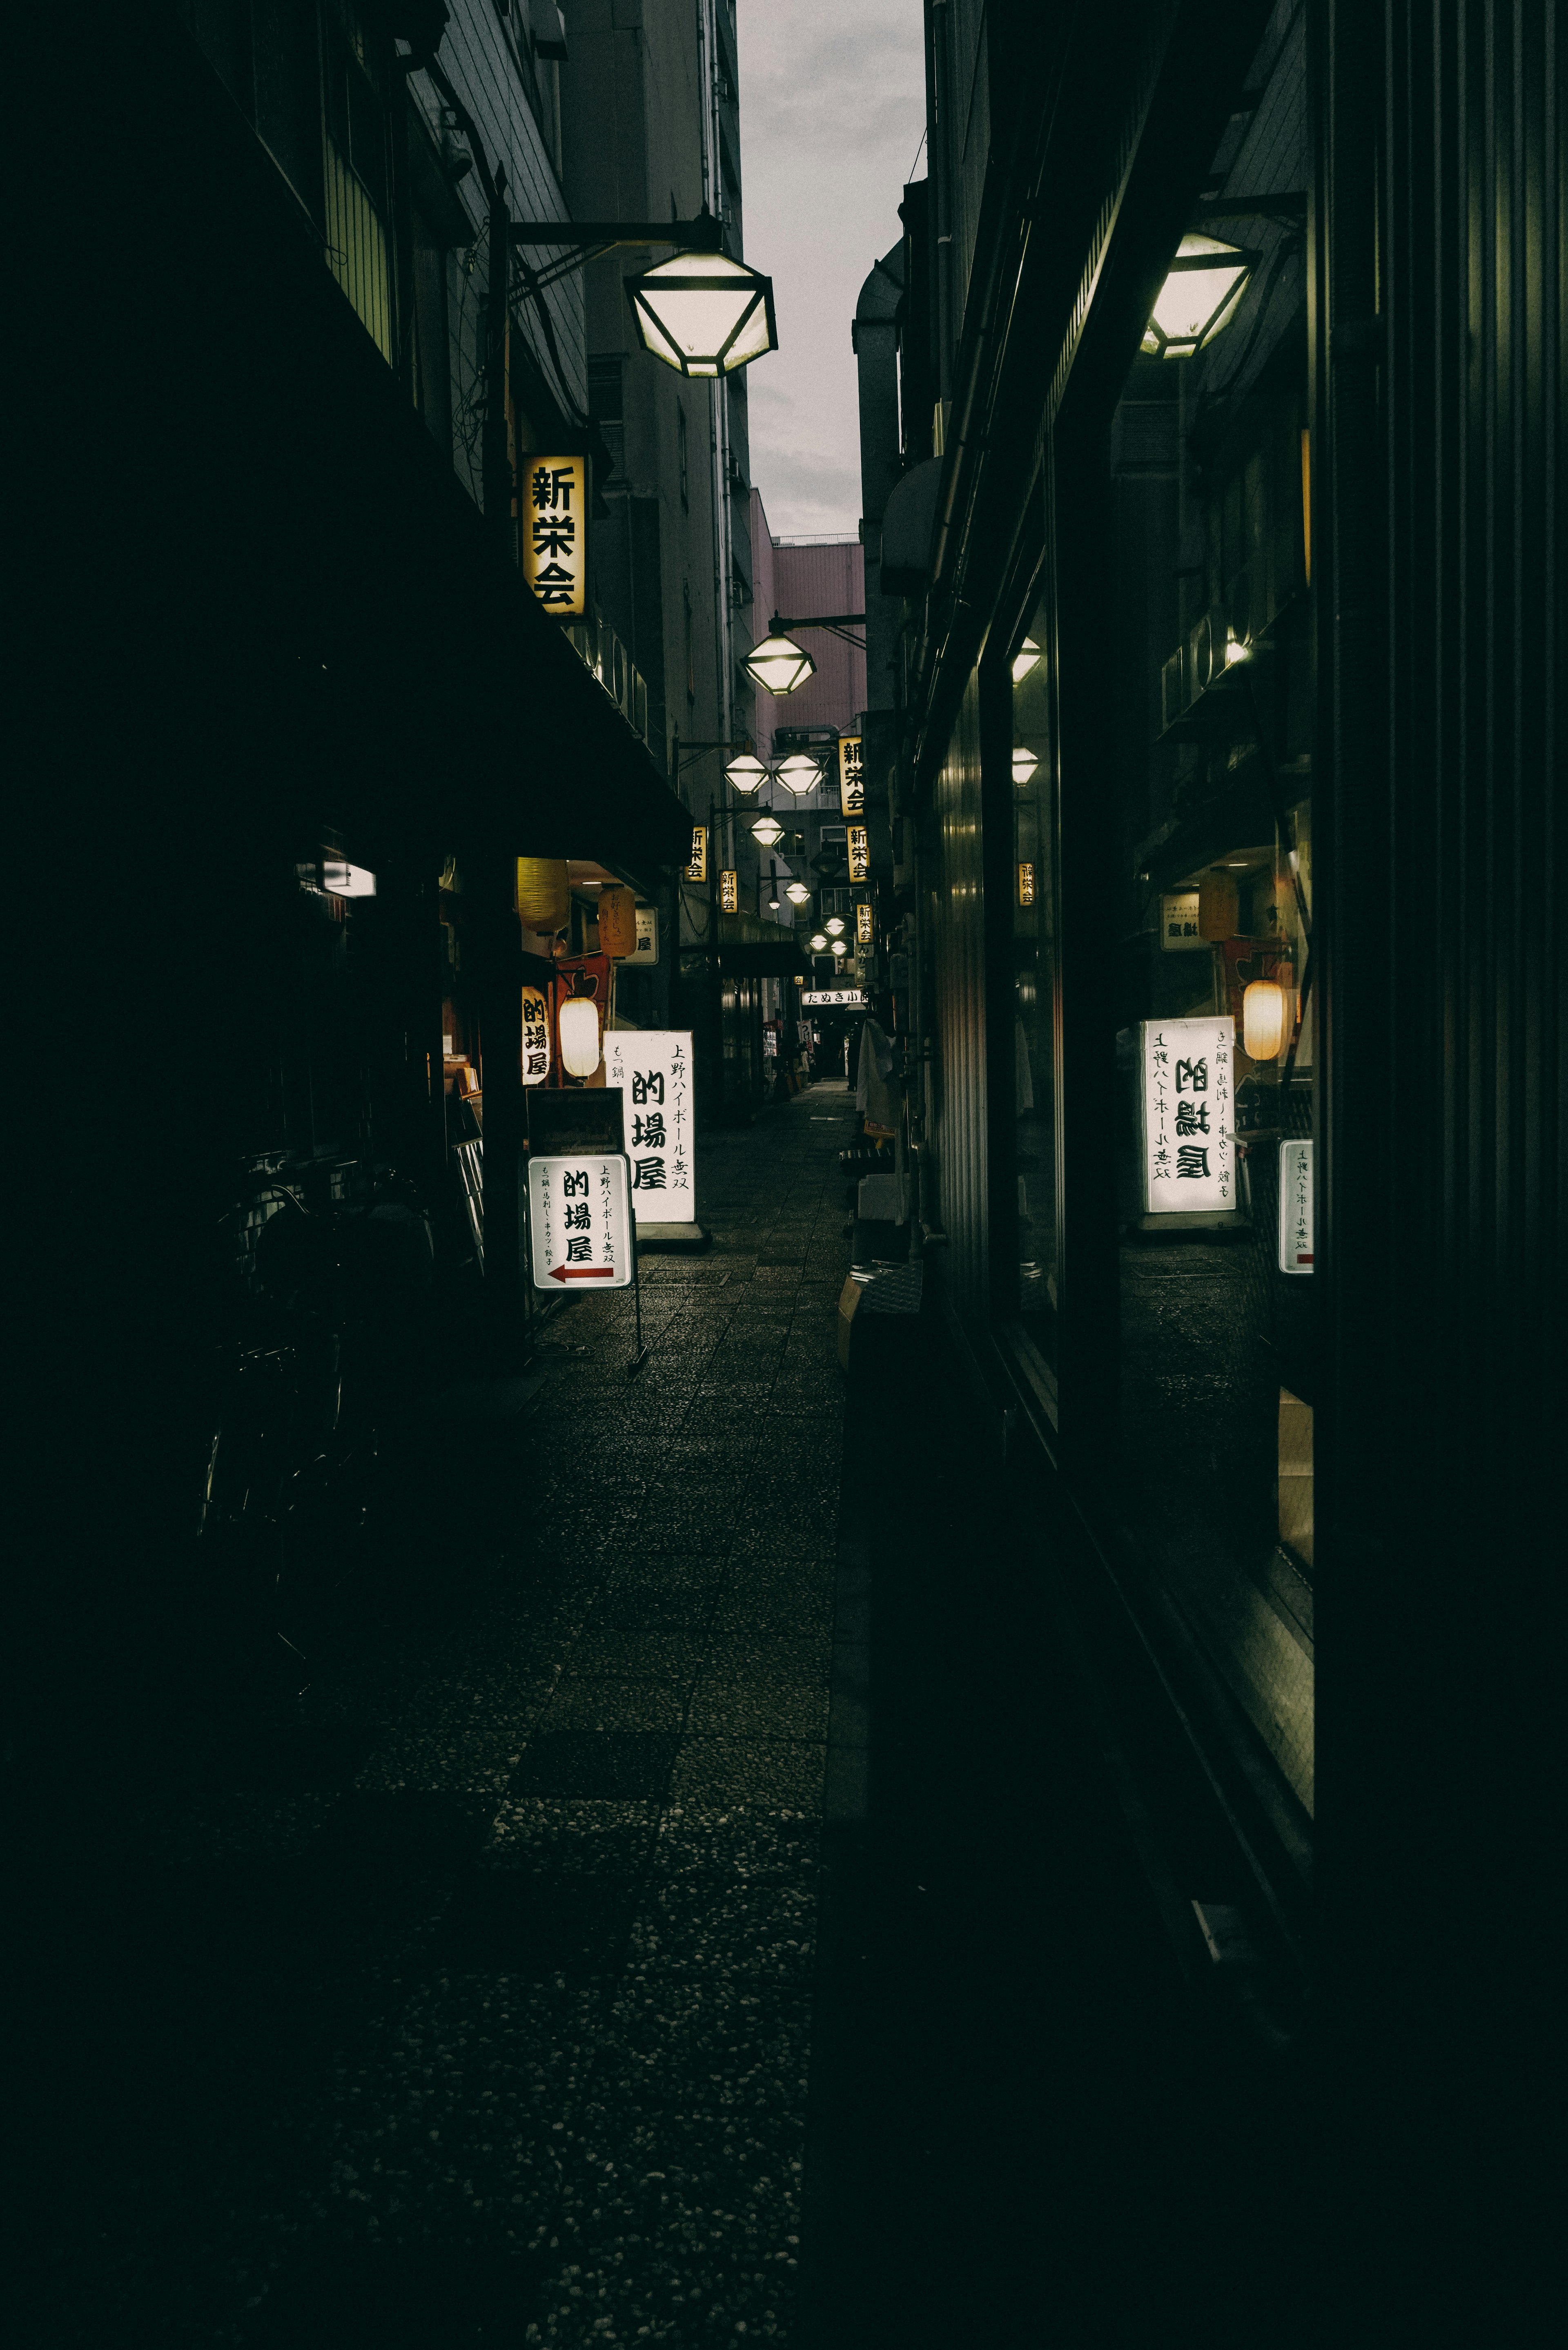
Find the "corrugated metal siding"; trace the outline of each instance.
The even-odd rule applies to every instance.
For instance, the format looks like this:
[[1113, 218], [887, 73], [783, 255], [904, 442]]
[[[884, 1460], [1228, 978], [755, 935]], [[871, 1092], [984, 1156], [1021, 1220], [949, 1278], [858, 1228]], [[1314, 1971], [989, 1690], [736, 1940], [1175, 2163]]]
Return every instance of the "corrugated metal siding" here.
[[[507, 178], [507, 202], [514, 219], [564, 220], [568, 211], [552, 160], [509, 51], [506, 34], [491, 0], [450, 0], [450, 20], [441, 39], [440, 60], [473, 118], [492, 165], [504, 164]], [[573, 271], [545, 292], [567, 380], [566, 390], [580, 410], [587, 406], [583, 272]], [[483, 317], [486, 262], [483, 247], [483, 193], [474, 172], [462, 184], [462, 197], [473, 221], [481, 255], [465, 291], [477, 297], [476, 313]], [[555, 369], [531, 304], [519, 305], [519, 322], [547, 382], [556, 382]], [[424, 75], [414, 75], [409, 84], [434, 128], [440, 124], [441, 100]], [[453, 383], [461, 383], [472, 366], [471, 350], [459, 355]], [[526, 256], [536, 263], [542, 255], [535, 248]]]
[[962, 1321], [978, 1330], [983, 1326], [988, 1298], [988, 1154], [980, 685], [979, 671], [971, 673], [935, 789], [939, 853], [933, 913], [937, 1046], [935, 1131], [940, 1217], [949, 1239], [943, 1261], [947, 1295]]
[[[1561, 67], [1550, 0], [1457, 3], [1437, 13], [1393, 5], [1368, 25], [1336, 15], [1329, 55], [1329, 479], [1325, 494], [1335, 622], [1330, 693], [1336, 794], [1328, 1259], [1337, 1297], [1340, 1406], [1331, 1464], [1342, 1522], [1401, 1546], [1422, 1526], [1438, 1544], [1478, 1539], [1530, 1493], [1552, 1449], [1561, 1149], [1560, 682], [1563, 634], [1560, 570], [1563, 278]], [[1370, 1451], [1362, 1414], [1373, 1386], [1397, 1420]], [[1346, 198], [1379, 172], [1382, 231]], [[1440, 1478], [1420, 1463], [1462, 1424], [1466, 1439]], [[1386, 1474], [1390, 1440], [1411, 1467], [1397, 1498]], [[1380, 118], [1361, 87], [1386, 58]], [[1370, 1290], [1385, 1305], [1375, 1341], [1365, 1327]]]

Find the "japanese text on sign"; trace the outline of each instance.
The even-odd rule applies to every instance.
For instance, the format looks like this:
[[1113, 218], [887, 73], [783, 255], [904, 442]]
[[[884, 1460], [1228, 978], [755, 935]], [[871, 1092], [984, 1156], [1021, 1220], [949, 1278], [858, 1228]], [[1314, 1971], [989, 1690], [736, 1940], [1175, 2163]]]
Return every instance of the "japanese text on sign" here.
[[738, 875], [735, 871], [722, 870], [720, 878], [721, 887], [721, 910], [727, 913], [734, 913], [738, 908]]
[[691, 1031], [626, 1030], [606, 1032], [606, 1085], [621, 1088], [625, 1148], [630, 1161], [632, 1202], [639, 1222], [691, 1223], [696, 1222]]
[[856, 906], [856, 936], [857, 945], [867, 945], [873, 942], [873, 908], [869, 902], [860, 902]]
[[1279, 1149], [1279, 1268], [1283, 1274], [1309, 1274], [1314, 1269], [1313, 1141], [1306, 1139], [1281, 1142]]
[[1164, 951], [1188, 951], [1203, 948], [1205, 944], [1199, 929], [1199, 891], [1195, 890], [1162, 896], [1160, 922], [1161, 946]]
[[521, 478], [522, 534], [524, 578], [541, 603], [565, 619], [580, 618], [587, 609], [587, 459], [584, 456], [530, 456], [525, 459]]
[[863, 814], [865, 806], [862, 738], [855, 734], [839, 738], [839, 757], [841, 811], [846, 818], [858, 816]]
[[804, 1005], [817, 1006], [859, 1007], [865, 1005], [867, 999], [862, 990], [851, 989], [815, 991], [804, 991], [801, 1000]]
[[1140, 1023], [1143, 1124], [1145, 1142], [1144, 1207], [1150, 1213], [1236, 1211], [1236, 1164], [1233, 1108], [1234, 1023], [1229, 1016]]
[[659, 958], [658, 909], [650, 905], [637, 905], [635, 911], [636, 933], [636, 951], [623, 960], [629, 964], [657, 964]]
[[618, 1288], [628, 1285], [633, 1277], [633, 1251], [626, 1164], [619, 1155], [531, 1156], [528, 1167], [528, 1198], [532, 1277], [535, 1287], [547, 1290], [580, 1283], [585, 1288]]
[[847, 853], [851, 882], [861, 882], [868, 879], [868, 839], [867, 827], [851, 824], [847, 827]]
[[522, 1076], [524, 1087], [540, 1084], [547, 1078], [550, 1067], [550, 1028], [548, 1009], [544, 993], [535, 985], [524, 985], [522, 991]]
[[686, 869], [686, 879], [695, 882], [705, 882], [707, 878], [707, 828], [697, 825], [693, 827], [691, 862]]
[[1034, 867], [1033, 861], [1021, 861], [1018, 866], [1018, 902], [1021, 907], [1032, 907], [1035, 899], [1035, 888]]

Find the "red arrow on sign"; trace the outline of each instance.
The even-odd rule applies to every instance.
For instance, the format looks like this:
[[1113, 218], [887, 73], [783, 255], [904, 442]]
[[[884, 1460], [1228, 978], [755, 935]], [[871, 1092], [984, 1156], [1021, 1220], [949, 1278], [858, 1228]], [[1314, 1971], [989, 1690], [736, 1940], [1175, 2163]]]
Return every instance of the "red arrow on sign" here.
[[567, 1266], [562, 1265], [552, 1269], [549, 1276], [562, 1282], [576, 1279], [613, 1278], [616, 1268], [612, 1266]]

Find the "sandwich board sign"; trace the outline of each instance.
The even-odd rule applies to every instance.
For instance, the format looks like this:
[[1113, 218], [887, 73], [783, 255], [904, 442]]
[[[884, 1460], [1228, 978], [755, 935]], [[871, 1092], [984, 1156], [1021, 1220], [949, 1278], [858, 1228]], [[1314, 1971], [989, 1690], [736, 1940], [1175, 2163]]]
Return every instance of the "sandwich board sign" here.
[[576, 1283], [587, 1291], [618, 1289], [630, 1285], [635, 1276], [635, 1247], [626, 1160], [620, 1154], [587, 1151], [558, 1155], [529, 1155], [528, 1196], [531, 1268], [534, 1287], [554, 1294]]
[[607, 1030], [604, 1037], [607, 1087], [621, 1088], [625, 1151], [630, 1166], [632, 1206], [639, 1222], [696, 1224], [691, 1031]]

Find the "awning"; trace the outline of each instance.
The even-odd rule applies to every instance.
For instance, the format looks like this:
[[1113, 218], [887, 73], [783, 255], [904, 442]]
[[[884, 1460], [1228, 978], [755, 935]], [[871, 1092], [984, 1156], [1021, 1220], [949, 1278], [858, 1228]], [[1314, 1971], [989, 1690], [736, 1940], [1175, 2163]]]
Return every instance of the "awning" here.
[[[179, 675], [179, 711], [212, 783], [213, 825], [233, 809], [275, 813], [280, 827], [340, 825], [370, 865], [407, 852], [416, 862], [478, 842], [520, 853], [594, 858], [649, 876], [689, 857], [691, 819], [649, 750], [501, 552], [398, 374], [377, 348], [325, 266], [319, 237], [194, 45], [172, 18], [142, 21], [123, 58], [122, 121], [111, 161], [127, 263], [116, 279], [118, 503], [106, 550], [130, 579], [113, 617], [121, 658]], [[182, 170], [175, 180], [136, 126], [156, 118], [181, 122]]]

